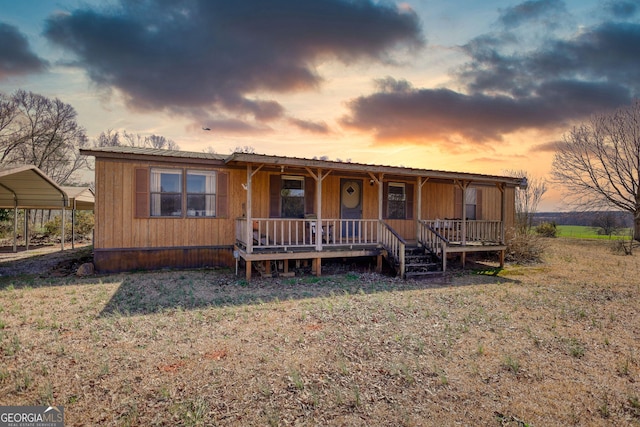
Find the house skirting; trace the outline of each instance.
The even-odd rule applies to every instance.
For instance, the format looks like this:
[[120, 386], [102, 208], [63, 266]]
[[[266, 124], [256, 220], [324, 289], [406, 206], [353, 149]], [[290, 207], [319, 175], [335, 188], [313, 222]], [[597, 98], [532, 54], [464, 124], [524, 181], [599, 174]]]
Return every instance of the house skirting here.
[[233, 246], [202, 246], [200, 247], [172, 247], [150, 248], [124, 248], [94, 249], [94, 264], [97, 271], [103, 273], [110, 273], [137, 270], [154, 270], [166, 268], [184, 269], [193, 268], [222, 267], [232, 267], [236, 264], [233, 255]]

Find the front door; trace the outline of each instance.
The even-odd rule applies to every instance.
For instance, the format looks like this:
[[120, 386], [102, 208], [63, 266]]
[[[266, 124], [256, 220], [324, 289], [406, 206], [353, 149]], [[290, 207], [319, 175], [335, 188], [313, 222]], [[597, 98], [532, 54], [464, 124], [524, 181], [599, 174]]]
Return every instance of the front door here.
[[362, 180], [341, 178], [341, 219], [343, 219], [342, 224], [342, 237], [353, 237], [358, 235], [359, 231], [359, 222], [354, 220], [362, 219]]

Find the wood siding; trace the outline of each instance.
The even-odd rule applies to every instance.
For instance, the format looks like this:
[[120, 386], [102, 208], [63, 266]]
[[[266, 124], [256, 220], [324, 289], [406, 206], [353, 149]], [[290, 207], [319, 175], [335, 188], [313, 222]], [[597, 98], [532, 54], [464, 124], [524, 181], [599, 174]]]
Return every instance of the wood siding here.
[[[246, 194], [240, 185], [246, 181], [246, 174], [243, 170], [227, 169], [229, 180], [228, 214], [223, 218], [182, 218], [136, 217], [136, 169], [153, 167], [153, 164], [136, 162], [120, 162], [105, 160], [97, 160], [95, 169], [96, 183], [96, 226], [94, 248], [99, 249], [126, 248], [158, 248], [233, 245], [234, 239], [234, 219], [242, 214], [243, 197], [237, 197], [238, 194]], [[209, 168], [220, 171], [224, 169]]]

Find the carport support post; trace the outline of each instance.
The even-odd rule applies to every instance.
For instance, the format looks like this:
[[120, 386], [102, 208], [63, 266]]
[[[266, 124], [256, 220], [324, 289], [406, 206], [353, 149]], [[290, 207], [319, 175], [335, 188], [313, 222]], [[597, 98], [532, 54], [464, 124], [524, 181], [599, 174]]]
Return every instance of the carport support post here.
[[61, 235], [61, 251], [64, 251], [65, 237], [65, 217], [66, 217], [65, 213], [66, 209], [65, 211], [64, 201], [63, 203], [62, 212], [62, 219], [61, 224], [62, 222], [61, 228], [62, 226]]
[[72, 210], [71, 223], [72, 230], [71, 243], [71, 248], [75, 250], [75, 219], [76, 207], [75, 205], [76, 203], [74, 199], [74, 205]]
[[13, 244], [13, 253], [17, 252], [17, 237], [18, 217], [18, 212], [17, 201], [16, 204], [14, 208], [14, 223]]
[[29, 250], [29, 229], [28, 225], [29, 219], [30, 214], [29, 209], [24, 209], [24, 226], [25, 246], [25, 250]]

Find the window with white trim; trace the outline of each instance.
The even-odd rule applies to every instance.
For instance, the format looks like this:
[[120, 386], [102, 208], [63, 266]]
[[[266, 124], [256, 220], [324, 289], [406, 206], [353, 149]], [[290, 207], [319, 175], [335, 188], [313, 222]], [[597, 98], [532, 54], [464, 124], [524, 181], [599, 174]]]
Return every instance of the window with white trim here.
[[152, 168], [150, 172], [150, 215], [156, 217], [182, 217], [186, 211], [186, 217], [216, 217], [217, 172], [201, 170]]
[[182, 215], [182, 170], [176, 169], [163, 169], [155, 168], [151, 169], [150, 190], [151, 203], [150, 210], [151, 216], [162, 216], [173, 217]]
[[473, 220], [477, 219], [477, 193], [475, 188], [466, 188], [466, 194], [465, 207], [466, 219]]
[[186, 175], [186, 208], [187, 216], [192, 217], [212, 217], [216, 216], [216, 171], [207, 171], [187, 170]]

